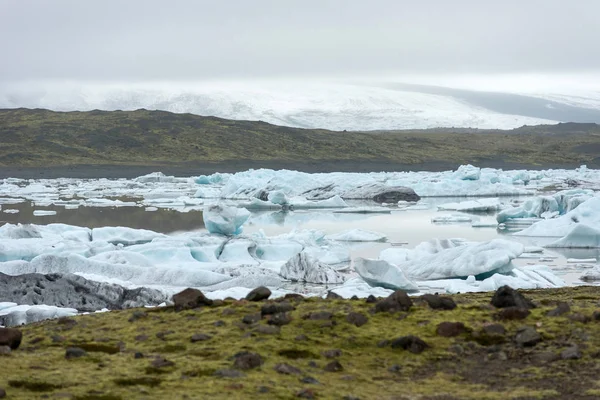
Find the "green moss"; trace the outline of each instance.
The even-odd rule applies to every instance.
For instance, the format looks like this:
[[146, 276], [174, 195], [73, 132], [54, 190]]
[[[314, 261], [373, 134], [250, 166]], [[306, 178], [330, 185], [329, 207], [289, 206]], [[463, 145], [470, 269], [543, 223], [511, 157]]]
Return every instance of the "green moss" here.
[[[594, 358], [600, 347], [600, 322], [573, 323], [565, 316], [552, 318], [545, 315], [560, 301], [568, 301], [573, 312], [591, 315], [600, 299], [597, 288], [578, 287], [568, 289], [529, 291], [524, 293], [540, 305], [523, 321], [501, 321], [507, 331], [504, 344], [478, 343], [469, 333], [453, 338], [437, 337], [436, 328], [441, 321], [462, 322], [476, 333], [489, 323], [498, 323], [494, 319], [495, 310], [488, 308], [491, 293], [456, 295], [457, 309], [449, 311], [436, 311], [423, 304], [416, 305], [406, 314], [371, 314], [372, 305], [362, 300], [356, 301], [312, 299], [296, 303], [291, 323], [282, 327], [279, 335], [256, 334], [255, 328], [241, 323], [242, 316], [259, 312], [263, 303], [227, 302], [221, 306], [177, 313], [170, 309], [147, 310], [150, 317], [129, 323], [133, 310], [79, 316], [71, 329], [60, 332], [69, 344], [90, 344], [90, 355], [83, 360], [66, 360], [64, 346], [53, 345], [50, 340], [38, 340], [55, 334], [60, 326], [55, 320], [23, 326], [24, 339], [21, 348], [10, 355], [10, 368], [5, 368], [0, 375], [0, 387], [9, 387], [12, 399], [29, 399], [34, 390], [50, 394], [67, 391], [78, 398], [141, 398], [150, 387], [154, 398], [180, 398], [190, 393], [198, 398], [233, 399], [256, 398], [258, 386], [266, 386], [270, 391], [263, 398], [293, 398], [302, 388], [311, 387], [320, 399], [338, 399], [349, 394], [364, 399], [392, 398], [400, 394], [411, 399], [453, 398], [458, 399], [552, 398], [578, 398], [572, 394], [594, 393], [600, 368]], [[235, 378], [219, 378], [214, 372], [234, 368], [234, 355], [242, 351], [257, 352], [265, 363], [256, 369], [243, 371], [243, 376]], [[582, 360], [568, 361], [559, 360], [549, 364], [532, 364], [533, 355], [541, 352], [559, 354], [567, 345], [579, 344], [583, 355]], [[420, 355], [378, 344], [405, 335], [417, 335], [431, 346]], [[545, 339], [534, 348], [519, 348], [512, 340], [518, 329], [524, 325], [536, 327]], [[304, 320], [302, 316], [315, 311], [330, 311], [336, 325], [322, 327], [323, 321]], [[324, 367], [333, 360], [325, 357], [324, 353], [338, 348], [342, 354], [337, 359], [344, 368], [339, 372], [325, 372]], [[347, 322], [344, 318], [350, 310], [368, 315], [369, 321], [359, 328]], [[301, 370], [301, 376], [280, 374], [273, 369], [279, 363], [287, 363]], [[210, 342], [189, 343], [189, 337], [198, 332], [212, 335]], [[159, 355], [173, 362], [173, 367], [153, 368], [152, 363]], [[311, 385], [300, 381], [306, 376], [317, 379], [321, 384]], [[124, 351], [106, 351], [119, 342], [123, 342]], [[148, 340], [140, 342], [133, 339], [142, 333], [149, 336]], [[156, 333], [173, 330], [161, 340]], [[95, 342], [100, 332], [106, 343]], [[216, 320], [224, 320], [225, 326], [214, 326]], [[306, 340], [295, 340], [298, 335], [306, 335]], [[505, 358], [495, 356], [501, 350]], [[139, 351], [144, 357], [133, 357]]]

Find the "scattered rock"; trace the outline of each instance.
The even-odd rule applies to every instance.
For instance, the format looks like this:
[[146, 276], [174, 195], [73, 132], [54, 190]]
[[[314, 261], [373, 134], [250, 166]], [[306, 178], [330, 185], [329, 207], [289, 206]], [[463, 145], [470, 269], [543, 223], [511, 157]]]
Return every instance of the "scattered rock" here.
[[326, 311], [319, 311], [317, 312], [313, 312], [303, 316], [303, 319], [314, 320], [331, 320], [333, 316], [334, 315], [330, 312]]
[[309, 376], [307, 376], [300, 379], [300, 382], [307, 384], [320, 384], [320, 382], [314, 378]]
[[394, 364], [388, 368], [388, 371], [394, 373], [399, 373], [401, 370], [401, 366], [397, 364]]
[[560, 355], [561, 359], [566, 360], [572, 360], [579, 359], [583, 356], [582, 355], [577, 345], [568, 348], [562, 351], [561, 351]]
[[238, 353], [234, 356], [235, 360], [234, 361], [234, 367], [242, 370], [246, 370], [255, 368], [261, 366], [264, 362], [262, 358], [259, 354], [245, 351], [244, 352]]
[[556, 308], [546, 313], [546, 316], [551, 317], [555, 317], [560, 316], [566, 313], [570, 312], [570, 307], [568, 303], [564, 302], [560, 302]]
[[6, 398], [7, 394], [5, 390], [2, 388], [0, 388], [0, 399], [5, 398]]
[[342, 351], [339, 349], [334, 349], [330, 350], [327, 350], [321, 353], [327, 358], [334, 358], [339, 357], [342, 355]]
[[265, 386], [259, 386], [257, 389], [258, 392], [261, 393], [266, 393], [270, 392], [270, 388]]
[[310, 399], [314, 399], [315, 397], [315, 392], [311, 389], [303, 388], [305, 389], [302, 389], [298, 392], [296, 393], [296, 397], [301, 398]]
[[4, 346], [0, 346], [0, 356], [9, 355], [10, 355], [12, 351], [10, 347], [6, 345], [2, 345]]
[[144, 358], [144, 357], [143, 353], [139, 352], [135, 352], [134, 357], [134, 359], [140, 359]]
[[155, 336], [159, 339], [163, 340], [167, 340], [167, 336], [172, 334], [175, 333], [173, 330], [167, 330], [165, 331], [160, 331], [155, 334]]
[[594, 311], [594, 313], [592, 315], [592, 319], [595, 321], [600, 321], [600, 311]]
[[531, 347], [542, 341], [542, 338], [538, 332], [533, 327], [529, 327], [525, 326], [518, 329], [517, 333], [514, 339], [517, 344], [524, 347]]
[[0, 328], [0, 346], [9, 346], [12, 350], [16, 350], [20, 346], [22, 339], [22, 332], [15, 328]]
[[68, 347], [66, 350], [65, 355], [66, 359], [70, 359], [79, 358], [87, 355], [87, 352], [81, 348], [77, 347]]
[[444, 337], [453, 337], [458, 336], [467, 331], [467, 329], [462, 322], [443, 322], [438, 324], [436, 330], [437, 335]]
[[580, 313], [575, 313], [568, 316], [568, 317], [571, 321], [583, 323], [587, 323], [591, 321], [591, 317], [585, 315]]
[[134, 311], [131, 315], [131, 316], [128, 320], [128, 322], [134, 322], [140, 319], [143, 319], [148, 317], [148, 315], [146, 312], [142, 311]]
[[292, 304], [286, 301], [282, 301], [284, 302], [270, 303], [266, 304], [261, 307], [261, 315], [263, 316], [293, 311], [296, 308]]
[[401, 290], [397, 290], [386, 298], [376, 303], [375, 308], [375, 312], [388, 312], [407, 311], [411, 308], [413, 303], [409, 296], [405, 292]]
[[506, 330], [504, 326], [501, 324], [487, 324], [489, 325], [485, 325], [482, 329], [482, 332], [489, 335], [502, 335], [502, 336], [506, 334]]
[[308, 337], [304, 334], [300, 334], [302, 335], [297, 335], [295, 338], [296, 341], [304, 341], [308, 340]]
[[174, 295], [172, 299], [174, 304], [175, 311], [178, 311], [197, 308], [203, 306], [209, 306], [213, 304], [212, 300], [208, 299], [204, 295], [201, 291], [197, 289], [188, 288]]
[[365, 302], [370, 304], [372, 303], [376, 303], [378, 301], [376, 297], [374, 295], [370, 295], [366, 298]]
[[377, 343], [377, 347], [380, 348], [386, 347], [390, 345], [390, 341], [388, 340], [382, 340]]
[[553, 362], [561, 358], [556, 354], [552, 352], [542, 352], [540, 353], [534, 354], [531, 359], [533, 363], [540, 364], [545, 364]]
[[280, 330], [279, 326], [269, 325], [260, 325], [256, 328], [255, 332], [263, 334], [279, 334]]
[[246, 300], [251, 301], [260, 301], [268, 299], [271, 296], [272, 292], [267, 288], [263, 286], [251, 290], [246, 297]]
[[139, 341], [145, 341], [149, 339], [149, 336], [144, 334], [140, 335], [138, 335], [134, 337], [134, 340]]
[[275, 365], [274, 370], [278, 372], [279, 373], [288, 375], [297, 374], [301, 374], [302, 372], [301, 370], [295, 367], [285, 363], [280, 363]]
[[332, 291], [328, 291], [327, 296], [326, 294], [326, 299], [331, 300], [343, 299], [343, 297], [336, 293]]
[[199, 333], [201, 334], [196, 334], [192, 335], [191, 339], [190, 339], [192, 343], [198, 342], [201, 341], [206, 341], [211, 339], [213, 337], [207, 334]]
[[250, 325], [259, 322], [261, 319], [261, 315], [260, 313], [254, 313], [256, 314], [251, 314], [245, 315], [242, 319], [242, 323]]
[[282, 326], [289, 324], [292, 320], [291, 316], [287, 313], [277, 313], [272, 315], [268, 322], [269, 325]]
[[440, 296], [431, 294], [426, 294], [420, 297], [428, 304], [431, 309], [442, 310], [454, 310], [457, 306], [453, 299], [449, 297]]
[[425, 349], [429, 347], [424, 341], [416, 336], [412, 335], [405, 336], [395, 339], [391, 342], [391, 347], [395, 349], [400, 348], [410, 351], [411, 353], [418, 354], [422, 353]]
[[522, 294], [506, 285], [499, 288], [494, 294], [491, 301], [492, 305], [498, 308], [516, 307], [520, 308], [531, 309], [536, 307], [529, 299], [525, 298]]
[[336, 372], [343, 371], [343, 367], [339, 361], [335, 360], [329, 363], [324, 367], [324, 371], [331, 372]]
[[347, 316], [346, 320], [348, 321], [346, 322], [353, 324], [357, 327], [361, 327], [362, 326], [368, 322], [368, 319], [364, 314], [356, 312], [350, 312]]
[[213, 323], [213, 325], [216, 327], [221, 327], [226, 326], [226, 322], [221, 320], [218, 320]]
[[299, 301], [303, 301], [305, 298], [301, 294], [295, 293], [288, 293], [282, 298], [285, 300], [289, 300], [299, 302]]
[[169, 360], [168, 360], [161, 356], [157, 356], [151, 363], [151, 367], [155, 369], [158, 369], [171, 367], [175, 365], [175, 363]]
[[222, 378], [239, 378], [244, 377], [244, 375], [241, 371], [230, 369], [220, 369], [215, 371], [214, 376]]
[[518, 307], [508, 307], [503, 309], [495, 315], [496, 318], [502, 320], [521, 320], [525, 318], [530, 315], [529, 309]]

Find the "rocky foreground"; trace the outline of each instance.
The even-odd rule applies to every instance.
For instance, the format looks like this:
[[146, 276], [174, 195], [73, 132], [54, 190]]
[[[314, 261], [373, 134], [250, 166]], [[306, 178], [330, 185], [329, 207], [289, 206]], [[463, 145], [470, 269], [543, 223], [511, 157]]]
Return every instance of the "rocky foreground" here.
[[245, 300], [210, 301], [197, 291], [189, 289], [175, 296], [173, 307], [118, 311], [66, 318], [27, 325], [19, 329], [0, 328], [0, 398], [21, 399], [41, 398], [108, 399], [158, 398], [163, 399], [248, 398], [399, 399], [596, 399], [600, 396], [600, 292], [596, 286], [517, 292], [504, 286], [495, 293], [464, 294], [447, 297], [428, 295], [410, 298], [400, 290], [386, 299], [342, 300], [333, 295], [326, 299], [289, 295], [284, 299], [268, 300], [268, 289], [258, 288]]

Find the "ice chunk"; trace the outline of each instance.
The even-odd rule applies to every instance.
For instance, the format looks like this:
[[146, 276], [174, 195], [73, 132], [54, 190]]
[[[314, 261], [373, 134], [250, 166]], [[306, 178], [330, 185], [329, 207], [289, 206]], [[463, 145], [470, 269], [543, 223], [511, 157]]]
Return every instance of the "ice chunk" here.
[[323, 284], [336, 284], [343, 283], [344, 279], [342, 275], [329, 265], [320, 262], [309, 252], [303, 251], [292, 258], [285, 264], [281, 268], [280, 274], [283, 278], [294, 281]]
[[473, 243], [464, 243], [448, 241], [439, 241], [425, 242], [418, 246], [414, 250], [389, 248], [380, 253], [380, 258], [396, 265], [401, 268], [408, 277], [418, 280], [430, 280], [461, 277], [487, 275], [496, 272], [507, 272], [514, 268], [512, 260], [518, 257], [523, 251], [523, 245], [516, 242], [500, 239], [495, 239], [489, 242]]
[[240, 234], [242, 230], [242, 226], [251, 215], [249, 211], [244, 208], [229, 207], [219, 204], [209, 206], [204, 210], [203, 215], [205, 225], [208, 231], [213, 234], [234, 235]]
[[354, 269], [361, 277], [366, 282], [372, 286], [395, 290], [401, 289], [407, 291], [414, 291], [418, 290], [417, 285], [407, 278], [401, 269], [383, 260], [369, 259], [359, 257], [354, 259]]
[[522, 231], [514, 233], [514, 235], [521, 236], [554, 237], [562, 237], [568, 235], [576, 224], [582, 223], [591, 226], [600, 226], [600, 197], [592, 197], [584, 202], [576, 208], [557, 218], [537, 222]]
[[53, 306], [43, 305], [19, 305], [6, 308], [0, 310], [0, 325], [9, 326], [18, 326], [50, 319], [77, 315], [77, 310], [72, 308], [61, 308]]
[[377, 232], [360, 229], [354, 229], [336, 234], [327, 235], [325, 239], [332, 240], [350, 242], [382, 242], [387, 240], [387, 236], [383, 234]]
[[341, 197], [345, 199], [369, 199], [379, 203], [396, 203], [399, 201], [417, 201], [421, 199], [412, 188], [401, 186], [391, 186], [375, 182], [376, 183], [363, 184], [342, 193]]
[[570, 232], [562, 238], [547, 245], [544, 247], [553, 248], [596, 248], [600, 247], [600, 229], [581, 223], [574, 225]]
[[154, 172], [146, 175], [141, 176], [134, 179], [136, 182], [145, 183], [158, 183], [156, 182], [165, 183], [172, 183], [178, 179], [173, 176], [167, 176], [161, 172]]
[[360, 298], [365, 298], [371, 295], [378, 297], [386, 297], [390, 295], [394, 291], [380, 287], [374, 287], [370, 285], [361, 278], [356, 278], [350, 279], [342, 285], [331, 290], [333, 292], [347, 299], [356, 296]]
[[3, 210], [4, 213], [9, 214], [15, 214], [19, 213], [19, 210], [17, 209], [7, 209]]
[[471, 222], [472, 218], [468, 216], [459, 214], [451, 214], [453, 215], [438, 216], [431, 219], [432, 223], [462, 223]]
[[470, 165], [461, 165], [457, 170], [454, 175], [457, 179], [464, 180], [479, 180], [481, 173], [481, 169], [477, 167], [473, 166], [469, 164]]
[[262, 240], [258, 242], [254, 251], [257, 259], [270, 261], [287, 261], [294, 256], [303, 250], [302, 244], [291, 240], [271, 239], [269, 240]]
[[485, 212], [496, 211], [501, 208], [501, 204], [498, 198], [485, 198], [483, 199], [473, 200], [456, 203], [448, 203], [437, 206], [439, 210], [459, 211], [464, 212], [468, 211], [471, 212]]
[[221, 253], [218, 258], [220, 262], [233, 262], [239, 264], [258, 264], [259, 262], [253, 258], [250, 252], [253, 251], [256, 245], [253, 241], [245, 239], [232, 239], [234, 240], [227, 241], [224, 246]]
[[301, 209], [324, 208], [343, 208], [348, 207], [347, 203], [338, 195], [328, 199], [315, 201], [311, 201], [301, 197], [296, 197], [289, 200], [291, 207], [295, 209]]
[[53, 210], [34, 210], [33, 213], [34, 216], [52, 216], [57, 214], [57, 212]]
[[283, 208], [281, 205], [273, 203], [269, 201], [264, 201], [257, 198], [253, 198], [248, 202], [244, 202], [240, 203], [240, 206], [245, 208], [249, 210], [275, 210]]
[[290, 202], [289, 201], [284, 191], [280, 190], [275, 190], [268, 193], [268, 201], [274, 204], [278, 204], [282, 206], [286, 205]]
[[597, 266], [592, 269], [586, 271], [580, 276], [580, 280], [581, 280], [585, 282], [595, 282], [600, 281], [600, 266]]
[[141, 229], [137, 229], [125, 227], [101, 227], [99, 228], [93, 228], [91, 232], [92, 240], [95, 241], [103, 241], [114, 244], [132, 245], [146, 243], [150, 242], [157, 238], [166, 237], [165, 235], [153, 231]]

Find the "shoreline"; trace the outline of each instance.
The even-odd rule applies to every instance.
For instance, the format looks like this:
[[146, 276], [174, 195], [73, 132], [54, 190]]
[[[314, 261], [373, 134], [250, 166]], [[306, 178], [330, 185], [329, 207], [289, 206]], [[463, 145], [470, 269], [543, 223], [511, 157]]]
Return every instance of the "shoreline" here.
[[[446, 162], [431, 162], [416, 164], [401, 164], [385, 161], [338, 161], [306, 162], [273, 161], [233, 160], [215, 163], [186, 163], [135, 165], [103, 164], [99, 165], [89, 164], [39, 167], [23, 166], [0, 166], [0, 178], [41, 179], [71, 178], [86, 179], [97, 179], [101, 178], [116, 179], [122, 178], [129, 179], [155, 172], [162, 172], [166, 175], [185, 177], [214, 174], [218, 172], [223, 173], [232, 173], [261, 168], [277, 170], [285, 169], [311, 173], [349, 172], [354, 173], [427, 171], [438, 172], [457, 169], [461, 164]], [[540, 170], [547, 169], [574, 169], [580, 165], [530, 165], [487, 160], [482, 162], [472, 161], [466, 161], [462, 164], [471, 164], [483, 168]]]

